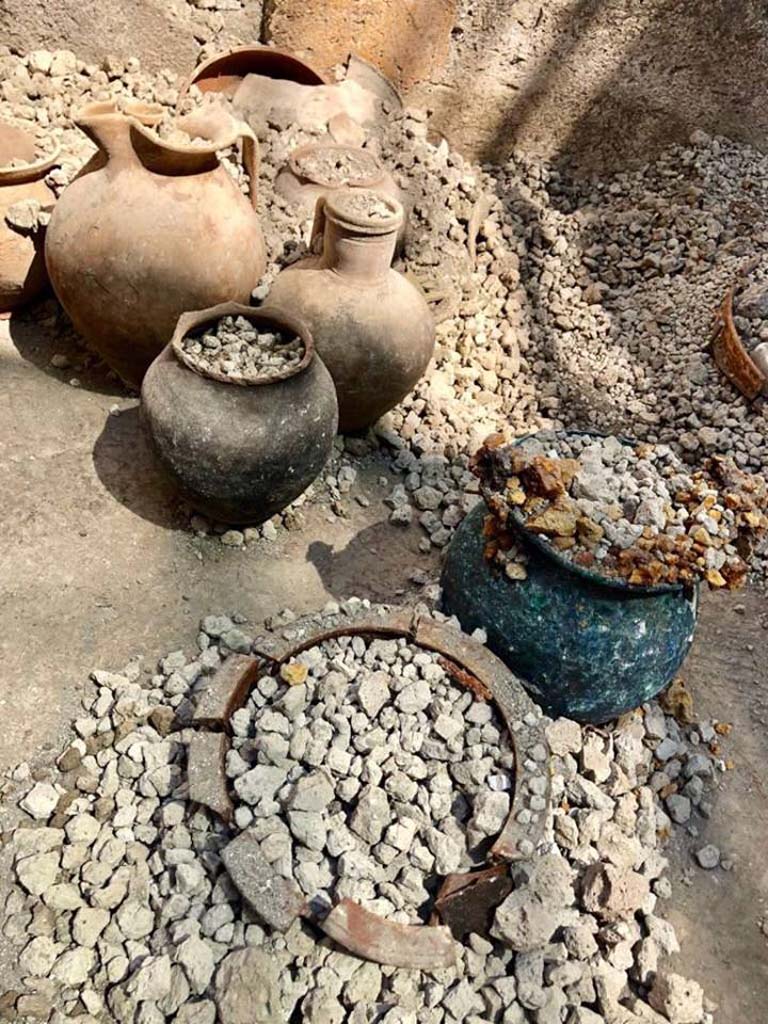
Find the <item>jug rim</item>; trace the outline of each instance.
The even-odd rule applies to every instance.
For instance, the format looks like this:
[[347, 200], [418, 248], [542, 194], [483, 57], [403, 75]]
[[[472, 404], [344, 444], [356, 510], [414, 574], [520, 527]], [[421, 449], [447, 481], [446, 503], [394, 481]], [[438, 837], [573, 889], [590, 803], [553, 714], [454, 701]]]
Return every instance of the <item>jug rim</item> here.
[[[84, 128], [92, 124], [104, 124], [125, 122], [154, 148], [168, 153], [188, 157], [208, 158], [233, 145], [242, 137], [254, 137], [250, 127], [227, 113], [229, 125], [216, 138], [210, 139], [207, 145], [185, 145], [169, 142], [151, 130], [162, 121], [165, 111], [161, 105], [138, 102], [128, 102], [121, 106], [115, 101], [99, 101], [86, 104], [75, 113], [74, 120], [78, 127]], [[175, 120], [179, 126], [182, 119], [177, 116]], [[194, 111], [189, 117], [200, 111]]]
[[[322, 203], [325, 217], [342, 227], [359, 234], [374, 235], [387, 235], [400, 229], [404, 219], [404, 209], [401, 203], [393, 197], [377, 190], [341, 187], [318, 199], [318, 203]], [[346, 207], [351, 198], [365, 197], [367, 194], [387, 206], [390, 212], [388, 217], [378, 219], [360, 214]]]

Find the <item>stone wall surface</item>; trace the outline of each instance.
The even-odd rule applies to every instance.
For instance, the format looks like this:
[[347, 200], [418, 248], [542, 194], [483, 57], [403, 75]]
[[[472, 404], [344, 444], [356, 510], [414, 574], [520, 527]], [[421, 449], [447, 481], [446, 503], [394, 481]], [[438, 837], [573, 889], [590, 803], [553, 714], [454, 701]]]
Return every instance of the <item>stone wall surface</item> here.
[[379, 67], [402, 90], [407, 91], [417, 82], [428, 80], [442, 71], [448, 58], [451, 35], [457, 16], [457, 0], [327, 0], [321, 3], [308, 3], [303, 0], [267, 0], [264, 13], [265, 39], [285, 48], [302, 52], [310, 62], [320, 68], [328, 69], [345, 60], [350, 50]]
[[696, 127], [764, 146], [768, 141], [768, 8], [759, 0], [511, 0], [463, 0], [448, 63], [441, 75], [415, 88], [410, 99], [435, 109], [437, 125], [453, 142], [479, 159], [491, 159], [514, 148], [549, 158], [570, 157], [587, 168], [619, 167], [646, 160], [668, 143], [686, 139]]
[[183, 0], [17, 0], [0, 0], [0, 39], [18, 50], [68, 48], [92, 62], [110, 53], [120, 57], [139, 56], [145, 68], [189, 71], [201, 51], [264, 38], [299, 51], [326, 71], [353, 50], [382, 67], [414, 104], [434, 110], [434, 126], [473, 159], [496, 159], [515, 148], [548, 159], [571, 158], [587, 169], [610, 169], [644, 161], [669, 142], [683, 140], [697, 127], [764, 146], [768, 139], [768, 7], [760, 0], [437, 0], [268, 0], [262, 19], [261, 0], [244, 0], [240, 10], [204, 10]]

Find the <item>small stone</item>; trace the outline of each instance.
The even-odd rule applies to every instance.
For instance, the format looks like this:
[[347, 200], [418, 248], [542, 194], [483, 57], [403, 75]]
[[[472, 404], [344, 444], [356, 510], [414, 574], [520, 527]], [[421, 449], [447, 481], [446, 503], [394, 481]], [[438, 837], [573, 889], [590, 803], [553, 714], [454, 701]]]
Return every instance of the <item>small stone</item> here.
[[357, 693], [357, 700], [369, 718], [376, 718], [381, 710], [390, 698], [389, 677], [386, 672], [381, 671], [372, 673], [364, 678], [359, 685]]
[[695, 855], [699, 866], [706, 870], [711, 870], [715, 868], [719, 865], [721, 856], [720, 851], [716, 846], [709, 844], [697, 850]]
[[165, 955], [149, 956], [145, 958], [127, 982], [126, 991], [138, 1001], [146, 1001], [157, 1002], [168, 996], [171, 986], [171, 962], [169, 956]]
[[688, 980], [677, 974], [665, 972], [658, 972], [648, 998], [651, 1007], [661, 1013], [673, 1024], [699, 1024], [703, 1014], [703, 991], [696, 982]]
[[48, 975], [57, 957], [61, 951], [61, 946], [48, 936], [38, 936], [30, 941], [19, 956], [19, 966], [24, 974], [40, 977]]
[[373, 844], [379, 842], [385, 829], [391, 820], [391, 812], [388, 799], [385, 791], [376, 786], [368, 785], [362, 790], [356, 806], [349, 820], [349, 827], [366, 842]]
[[37, 782], [32, 788], [21, 800], [19, 806], [36, 820], [47, 820], [56, 808], [60, 795], [54, 786], [49, 783]]
[[306, 665], [297, 662], [283, 664], [280, 669], [280, 678], [291, 686], [303, 685], [306, 681], [308, 676], [308, 669]]
[[254, 948], [248, 948], [229, 953], [222, 961], [216, 974], [215, 999], [221, 1024], [277, 1024], [285, 1019], [280, 998], [282, 964], [279, 956]]
[[316, 812], [324, 811], [334, 798], [334, 791], [332, 783], [326, 774], [321, 771], [315, 771], [304, 776], [296, 782], [287, 805], [293, 810]]
[[560, 756], [567, 754], [578, 754], [582, 746], [582, 735], [580, 726], [575, 722], [565, 718], [558, 718], [546, 727], [545, 732], [552, 754]]
[[74, 940], [78, 945], [88, 948], [93, 948], [110, 921], [110, 915], [108, 910], [88, 907], [82, 907], [75, 913], [72, 923], [72, 935]]
[[475, 799], [471, 826], [487, 836], [495, 836], [500, 832], [509, 814], [510, 806], [510, 795], [505, 792], [497, 792], [481, 791]]
[[83, 843], [87, 845], [91, 845], [99, 834], [101, 830], [101, 824], [91, 815], [83, 813], [76, 815], [69, 819], [65, 825], [65, 832], [70, 843]]
[[33, 896], [40, 896], [54, 884], [59, 874], [60, 856], [58, 850], [18, 860], [16, 864], [16, 872], [19, 882], [28, 893]]
[[497, 908], [491, 934], [500, 939], [517, 952], [525, 952], [535, 950], [547, 944], [551, 939], [560, 922], [557, 913], [543, 904], [538, 898], [534, 898], [524, 889], [513, 891]]
[[406, 714], [414, 714], [425, 709], [430, 704], [432, 696], [429, 684], [424, 679], [418, 679], [403, 688], [395, 699], [395, 706], [402, 712]]
[[691, 801], [686, 797], [675, 793], [670, 795], [665, 802], [668, 813], [674, 822], [678, 824], [684, 824], [689, 821], [691, 814]]
[[214, 971], [215, 963], [213, 952], [209, 944], [197, 936], [191, 935], [176, 947], [173, 959], [182, 966], [192, 991], [198, 995], [203, 994], [207, 989]]
[[80, 947], [61, 954], [51, 971], [51, 976], [64, 985], [70, 987], [75, 987], [85, 983], [94, 965], [95, 955], [92, 949]]

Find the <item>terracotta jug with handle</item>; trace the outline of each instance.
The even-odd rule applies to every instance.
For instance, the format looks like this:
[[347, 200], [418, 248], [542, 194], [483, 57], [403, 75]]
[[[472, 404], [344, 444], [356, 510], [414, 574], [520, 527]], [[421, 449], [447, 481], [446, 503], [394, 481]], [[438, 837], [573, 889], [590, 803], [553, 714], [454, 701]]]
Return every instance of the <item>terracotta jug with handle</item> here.
[[[98, 151], [61, 196], [48, 227], [45, 250], [47, 269], [57, 296], [83, 338], [128, 384], [138, 386], [150, 364], [170, 340], [180, 315], [187, 310], [206, 308], [225, 301], [247, 302], [265, 268], [265, 247], [255, 208], [258, 154], [255, 138], [246, 125], [210, 112], [195, 123], [193, 114], [184, 130], [207, 140], [204, 144], [169, 145], [147, 129], [161, 117], [159, 109], [135, 103], [121, 112], [112, 103], [97, 103], [84, 108], [75, 122], [97, 145]], [[216, 152], [233, 144], [240, 137], [243, 143], [243, 161], [250, 177], [250, 203], [220, 162]]]

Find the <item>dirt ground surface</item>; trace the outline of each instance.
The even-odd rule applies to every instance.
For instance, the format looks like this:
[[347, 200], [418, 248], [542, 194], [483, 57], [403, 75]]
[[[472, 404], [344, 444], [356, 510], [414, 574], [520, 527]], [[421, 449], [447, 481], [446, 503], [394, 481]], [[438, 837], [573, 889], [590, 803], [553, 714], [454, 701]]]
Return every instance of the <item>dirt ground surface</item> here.
[[[382, 462], [373, 461], [359, 475], [356, 491], [370, 498], [369, 508], [347, 500], [348, 518], [333, 516], [325, 505], [308, 505], [300, 528], [242, 550], [229, 550], [214, 538], [197, 538], [187, 530], [174, 493], [160, 477], [142, 437], [136, 401], [97, 372], [78, 375], [79, 387], [68, 383], [74, 373], [49, 366], [52, 351], [41, 327], [13, 319], [0, 321], [0, 491], [3, 495], [0, 559], [0, 719], [0, 771], [21, 761], [46, 762], [61, 748], [91, 668], [119, 668], [137, 654], [148, 664], [174, 648], [192, 649], [199, 619], [207, 613], [242, 612], [254, 625], [288, 605], [299, 613], [319, 608], [330, 598], [356, 595], [395, 602], [413, 600], [419, 592], [409, 580], [415, 569], [436, 567], [435, 556], [418, 553], [419, 532], [390, 526], [382, 499], [395, 481]], [[754, 588], [740, 595], [705, 598], [695, 646], [683, 672], [694, 694], [697, 715], [734, 723], [726, 752], [734, 767], [721, 778], [710, 820], [696, 819], [697, 837], [678, 829], [671, 845], [673, 894], [666, 912], [677, 928], [682, 947], [676, 969], [701, 983], [707, 995], [719, 1004], [718, 1024], [756, 1024], [764, 1020], [768, 979], [768, 787], [764, 770], [768, 757], [768, 605]], [[691, 851], [712, 842], [734, 861], [733, 871], [704, 872], [693, 864]]]

